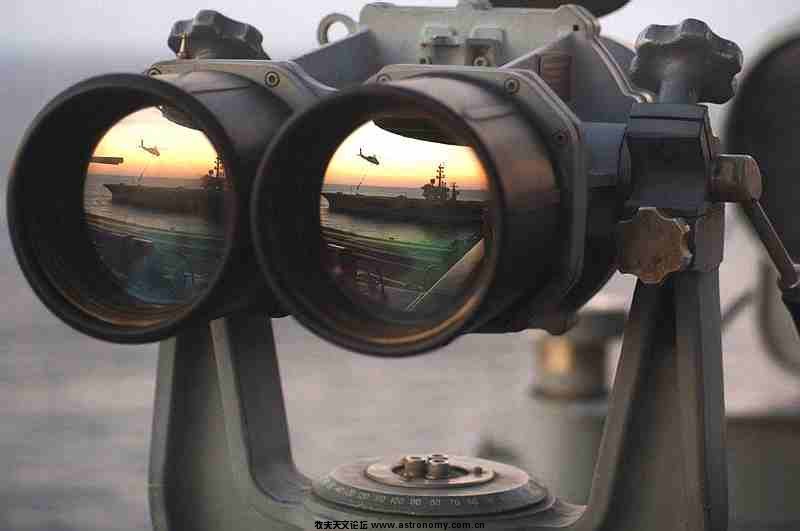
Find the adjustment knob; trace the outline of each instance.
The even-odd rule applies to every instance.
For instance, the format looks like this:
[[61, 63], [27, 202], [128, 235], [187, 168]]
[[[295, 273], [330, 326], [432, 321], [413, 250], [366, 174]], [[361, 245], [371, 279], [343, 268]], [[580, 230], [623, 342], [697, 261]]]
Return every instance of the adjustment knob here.
[[263, 36], [259, 30], [249, 24], [238, 22], [212, 10], [200, 10], [193, 19], [177, 21], [173, 26], [167, 42], [170, 49], [181, 58], [212, 59], [270, 59], [262, 47]]
[[688, 19], [677, 25], [672, 26], [650, 25], [639, 35], [636, 45], [636, 56], [631, 65], [630, 73], [632, 82], [638, 86], [658, 94], [660, 103], [672, 103], [691, 104], [701, 102], [722, 104], [731, 99], [735, 91], [735, 75], [742, 70], [743, 57], [741, 49], [734, 42], [718, 37], [703, 21]]
[[646, 284], [660, 284], [669, 274], [686, 269], [690, 265], [692, 257], [688, 244], [689, 226], [683, 219], [664, 216], [657, 208], [640, 208], [632, 219], [618, 223], [619, 272], [633, 274]]

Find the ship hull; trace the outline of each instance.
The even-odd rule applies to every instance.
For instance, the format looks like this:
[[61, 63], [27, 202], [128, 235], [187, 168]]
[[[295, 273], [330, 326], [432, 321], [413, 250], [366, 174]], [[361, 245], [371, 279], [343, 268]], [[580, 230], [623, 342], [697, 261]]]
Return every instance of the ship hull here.
[[409, 198], [402, 196], [392, 197], [357, 195], [351, 194], [324, 192], [322, 194], [328, 202], [330, 211], [384, 219], [431, 223], [465, 223], [478, 222], [482, 220], [485, 203], [481, 201], [438, 201], [425, 199]]
[[123, 184], [105, 184], [104, 186], [112, 193], [112, 203], [122, 204], [146, 209], [197, 215], [220, 219], [224, 216], [225, 191], [175, 187], [171, 188]]

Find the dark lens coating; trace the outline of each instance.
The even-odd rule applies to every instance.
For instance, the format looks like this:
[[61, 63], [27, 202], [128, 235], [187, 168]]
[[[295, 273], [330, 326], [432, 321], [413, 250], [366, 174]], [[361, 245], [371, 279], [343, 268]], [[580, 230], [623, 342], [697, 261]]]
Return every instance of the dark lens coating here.
[[[329, 162], [323, 184], [320, 212], [327, 270], [345, 294], [352, 300], [378, 311], [386, 310], [397, 314], [416, 317], [447, 311], [455, 305], [472, 286], [472, 281], [483, 263], [485, 238], [490, 236], [487, 211], [491, 197], [486, 172], [473, 149], [464, 145], [456, 138], [442, 137], [443, 142], [433, 142], [392, 133], [370, 121], [358, 128], [343, 141]], [[420, 122], [418, 130], [442, 132], [433, 121], [415, 117]]]
[[205, 291], [221, 266], [225, 249], [226, 196], [230, 189], [223, 162], [204, 133], [166, 118], [171, 114], [154, 106], [131, 114], [116, 123], [107, 131], [94, 150], [88, 169], [84, 191], [84, 212], [89, 234], [101, 260], [108, 269], [114, 281], [132, 298], [148, 305], [173, 305], [189, 303]]

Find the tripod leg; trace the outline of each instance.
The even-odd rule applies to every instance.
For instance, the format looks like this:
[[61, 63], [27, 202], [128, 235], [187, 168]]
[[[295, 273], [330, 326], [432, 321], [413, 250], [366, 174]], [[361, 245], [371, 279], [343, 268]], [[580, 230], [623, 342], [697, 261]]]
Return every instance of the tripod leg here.
[[727, 528], [727, 500], [724, 445], [719, 297], [717, 273], [679, 273], [660, 287], [637, 285], [625, 336], [588, 507], [576, 526], [579, 530], [722, 531]]
[[183, 331], [176, 338], [163, 342], [160, 349], [151, 451], [149, 490], [153, 525], [156, 530], [202, 531], [268, 529], [301, 529], [301, 502], [309, 488], [307, 480], [295, 470], [291, 457], [288, 432], [275, 347], [269, 318], [262, 315], [232, 315], [206, 325]]
[[708, 273], [689, 272], [678, 275], [675, 280], [675, 293], [677, 324], [678, 390], [681, 396], [681, 422], [684, 427], [684, 461], [686, 480], [686, 500], [693, 518], [690, 529], [727, 530], [728, 508], [724, 397], [718, 272]]

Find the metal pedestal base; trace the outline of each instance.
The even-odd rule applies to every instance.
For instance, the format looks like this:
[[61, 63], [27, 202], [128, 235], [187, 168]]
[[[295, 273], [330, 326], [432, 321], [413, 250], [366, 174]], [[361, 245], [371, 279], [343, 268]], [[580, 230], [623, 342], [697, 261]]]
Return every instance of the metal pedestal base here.
[[[727, 524], [727, 509], [718, 273], [679, 273], [661, 287], [637, 285], [588, 507], [569, 505], [550, 498], [544, 511], [539, 503], [513, 511], [469, 516], [490, 529], [662, 530], [723, 531]], [[464, 517], [380, 513], [332, 503], [312, 494], [310, 481], [297, 472], [292, 461], [275, 349], [269, 320], [262, 316], [238, 315], [214, 321], [210, 327], [186, 331], [161, 347], [151, 458], [150, 499], [155, 530], [194, 530], [313, 529], [317, 521], [445, 522]]]

